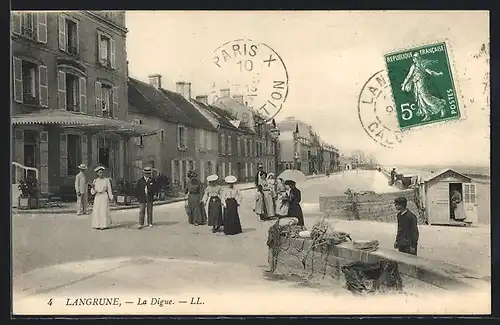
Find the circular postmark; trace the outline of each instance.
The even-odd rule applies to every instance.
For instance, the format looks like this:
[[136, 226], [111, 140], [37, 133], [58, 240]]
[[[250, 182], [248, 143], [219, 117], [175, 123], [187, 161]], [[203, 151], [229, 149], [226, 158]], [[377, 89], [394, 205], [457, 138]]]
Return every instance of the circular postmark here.
[[387, 148], [392, 148], [401, 143], [403, 134], [398, 125], [397, 118], [397, 114], [393, 100], [388, 77], [385, 70], [381, 70], [370, 77], [361, 90], [358, 100], [358, 115], [364, 130], [374, 141]]
[[245, 105], [255, 110], [270, 120], [280, 112], [288, 95], [288, 83], [289, 79], [287, 69], [280, 55], [268, 45], [248, 39], [238, 39], [223, 44], [213, 51], [213, 60], [214, 74], [218, 80], [213, 82], [211, 98], [213, 102], [217, 101], [220, 97], [229, 95], [222, 93], [224, 89], [235, 96], [239, 96]]

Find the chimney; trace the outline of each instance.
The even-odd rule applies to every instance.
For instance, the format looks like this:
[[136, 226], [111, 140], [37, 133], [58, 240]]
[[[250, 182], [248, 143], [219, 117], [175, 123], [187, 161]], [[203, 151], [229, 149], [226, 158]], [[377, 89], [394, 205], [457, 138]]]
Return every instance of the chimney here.
[[230, 97], [230, 90], [229, 88], [225, 88], [220, 90], [221, 94], [221, 97]]
[[198, 95], [200, 96], [196, 96], [196, 100], [205, 104], [206, 105], [208, 105], [208, 96], [206, 95]]
[[180, 94], [183, 94], [184, 88], [184, 84], [186, 83], [182, 82], [176, 82], [176, 92]]
[[242, 104], [246, 104], [244, 102], [244, 96], [240, 94], [236, 95], [233, 95], [233, 99], [234, 99], [240, 103]]
[[149, 78], [149, 83], [157, 88], [161, 88], [161, 77], [163, 77], [159, 74], [153, 74], [148, 76]]
[[190, 82], [186, 82], [185, 84], [184, 82], [184, 87], [183, 96], [188, 100], [192, 99], [191, 98], [191, 84]]
[[189, 100], [191, 97], [191, 83], [187, 82], [177, 82], [176, 85], [176, 92], [180, 94], [185, 98]]

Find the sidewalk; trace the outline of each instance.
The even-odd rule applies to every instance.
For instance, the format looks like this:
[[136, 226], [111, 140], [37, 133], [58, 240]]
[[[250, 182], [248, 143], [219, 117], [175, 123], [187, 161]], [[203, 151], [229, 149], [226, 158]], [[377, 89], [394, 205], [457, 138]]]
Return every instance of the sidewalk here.
[[[76, 203], [62, 203], [60, 207], [55, 207], [43, 208], [28, 210], [21, 210], [15, 207], [12, 208], [12, 213], [15, 214], [66, 214], [77, 213], [76, 207]], [[179, 197], [170, 198], [166, 200], [156, 201], [153, 203], [155, 206], [168, 204], [187, 200], [187, 195], [182, 195]], [[111, 212], [112, 211], [134, 209], [139, 207], [139, 203], [135, 202], [129, 205], [117, 205], [116, 203], [112, 203], [110, 207]], [[236, 188], [242, 191], [256, 188], [255, 187], [254, 183], [242, 183], [234, 185]], [[311, 175], [306, 178], [310, 179], [318, 178], [326, 176], [323, 174], [319, 174], [317, 175]], [[91, 211], [91, 204], [89, 207], [89, 211]]]

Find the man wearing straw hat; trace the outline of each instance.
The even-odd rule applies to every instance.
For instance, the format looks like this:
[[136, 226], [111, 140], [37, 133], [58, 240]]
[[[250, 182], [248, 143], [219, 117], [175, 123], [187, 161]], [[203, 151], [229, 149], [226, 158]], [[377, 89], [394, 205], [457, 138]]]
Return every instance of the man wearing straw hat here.
[[81, 164], [78, 166], [79, 172], [75, 178], [75, 189], [77, 196], [77, 215], [87, 214], [86, 213], [88, 201], [88, 185], [84, 171], [88, 168], [85, 164]]

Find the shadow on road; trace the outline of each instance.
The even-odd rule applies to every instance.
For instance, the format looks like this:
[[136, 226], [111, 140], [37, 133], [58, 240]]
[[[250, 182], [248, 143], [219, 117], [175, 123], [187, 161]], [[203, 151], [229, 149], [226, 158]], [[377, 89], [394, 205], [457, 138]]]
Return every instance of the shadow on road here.
[[[113, 224], [110, 228], [110, 229], [129, 228], [136, 228], [136, 227], [138, 223], [136, 222], [121, 222], [119, 223]], [[154, 223], [155, 228], [156, 227], [161, 226], [170, 226], [180, 223], [176, 221], [167, 221], [165, 222], [158, 222]]]
[[244, 228], [242, 229], [243, 233], [251, 232], [256, 230], [256, 228]]

